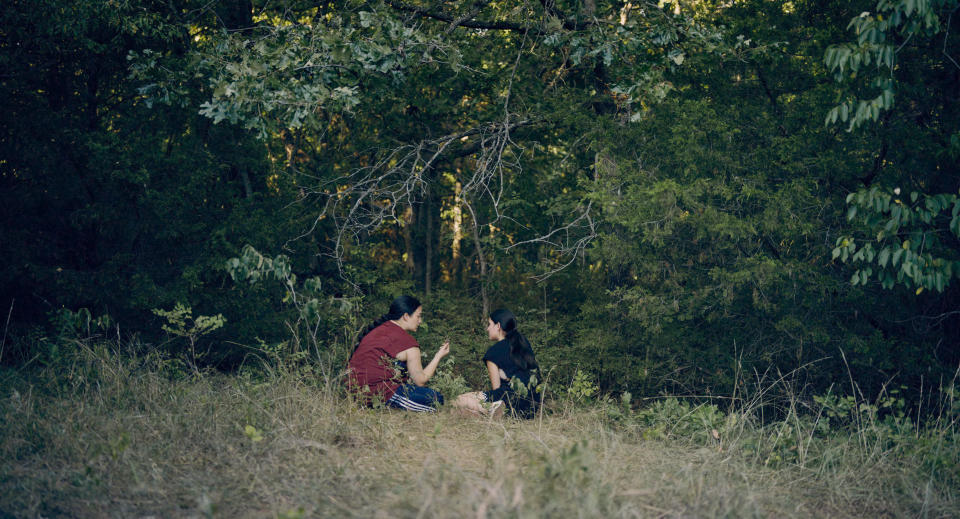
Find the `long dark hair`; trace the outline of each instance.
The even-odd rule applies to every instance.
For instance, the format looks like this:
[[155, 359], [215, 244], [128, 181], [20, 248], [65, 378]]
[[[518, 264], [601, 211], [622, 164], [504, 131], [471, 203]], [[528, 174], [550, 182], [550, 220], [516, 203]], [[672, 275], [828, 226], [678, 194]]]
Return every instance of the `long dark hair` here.
[[408, 295], [402, 295], [393, 300], [387, 313], [377, 319], [360, 333], [353, 351], [355, 353], [361, 342], [366, 335], [374, 329], [389, 320], [394, 320], [399, 319], [405, 314], [413, 314], [422, 304], [415, 298]]
[[517, 321], [515, 315], [510, 311], [506, 309], [498, 309], [491, 313], [490, 318], [492, 321], [500, 325], [501, 330], [506, 334], [505, 338], [508, 342], [510, 346], [510, 356], [515, 365], [521, 369], [527, 371], [537, 370], [539, 367], [535, 358], [531, 345], [524, 335], [517, 328]]

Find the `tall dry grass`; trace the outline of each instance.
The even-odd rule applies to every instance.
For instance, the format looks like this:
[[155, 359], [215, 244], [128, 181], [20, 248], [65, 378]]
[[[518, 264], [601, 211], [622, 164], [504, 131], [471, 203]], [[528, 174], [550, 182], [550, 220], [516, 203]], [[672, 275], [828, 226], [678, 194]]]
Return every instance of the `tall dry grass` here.
[[896, 431], [875, 420], [846, 429], [783, 403], [786, 418], [765, 424], [755, 417], [763, 399], [730, 411], [669, 398], [647, 403], [639, 409], [609, 400], [578, 401], [558, 393], [546, 411], [532, 421], [465, 418], [446, 410], [434, 415], [362, 408], [349, 400], [329, 374], [309, 369], [275, 369], [229, 375], [210, 373], [195, 375], [160, 357], [111, 352], [108, 345], [78, 342], [70, 364], [0, 373], [0, 515], [19, 517], [767, 517], [954, 517], [958, 509], [956, 416], [930, 427]]

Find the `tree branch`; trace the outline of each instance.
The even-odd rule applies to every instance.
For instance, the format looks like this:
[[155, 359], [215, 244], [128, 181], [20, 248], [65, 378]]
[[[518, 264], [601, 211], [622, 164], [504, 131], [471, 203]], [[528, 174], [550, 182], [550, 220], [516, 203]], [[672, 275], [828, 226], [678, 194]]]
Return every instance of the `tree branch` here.
[[597, 236], [595, 223], [591, 215], [592, 201], [587, 203], [585, 207], [580, 206], [580, 214], [564, 226], [554, 229], [545, 235], [512, 244], [506, 250], [522, 245], [539, 244], [548, 245], [557, 252], [563, 263], [550, 269], [548, 272], [534, 277], [537, 281], [542, 281], [561, 271], [574, 262]]
[[[320, 211], [310, 229], [294, 239], [299, 239], [312, 233], [323, 219], [330, 218], [334, 223], [336, 237], [329, 255], [336, 259], [339, 268], [343, 271], [343, 253], [347, 240], [374, 231], [382, 226], [399, 220], [399, 214], [403, 207], [418, 202], [426, 191], [428, 183], [426, 173], [444, 158], [467, 156], [479, 152], [478, 167], [463, 189], [464, 194], [474, 193], [478, 197], [488, 196], [496, 209], [500, 197], [493, 194], [490, 185], [495, 174], [500, 173], [503, 166], [502, 155], [508, 144], [510, 130], [536, 123], [530, 119], [517, 120], [509, 114], [506, 119], [441, 137], [403, 145], [385, 152], [371, 165], [356, 169], [309, 192], [322, 201]], [[474, 144], [457, 149], [457, 145], [467, 137], [480, 137]], [[502, 192], [502, 174], [500, 184]]]
[[[478, 0], [469, 13], [458, 18], [442, 12], [436, 12], [427, 8], [406, 3], [399, 0], [385, 0], [386, 4], [398, 10], [449, 23], [447, 34], [459, 26], [478, 29], [515, 31], [524, 34], [528, 33], [541, 34], [545, 31], [533, 24], [525, 24], [507, 21], [487, 21], [472, 19], [493, 0]], [[553, 2], [542, 0], [540, 1], [547, 13], [561, 20], [563, 28], [573, 31], [583, 30], [597, 24], [596, 20], [578, 21], [573, 18], [565, 17], [552, 6]]]
[[942, 52], [945, 57], [956, 67], [960, 70], [960, 65], [951, 57], [947, 51], [947, 44], [950, 33], [950, 27], [952, 20], [953, 15], [960, 7], [958, 6], [953, 9], [948, 16], [947, 21], [945, 25], [946, 29], [944, 37], [943, 44]]
[[[402, 11], [409, 12], [421, 16], [450, 23], [448, 28], [448, 32], [459, 26], [470, 28], [493, 30], [505, 30], [525, 33], [529, 31], [540, 32], [537, 28], [521, 24], [510, 22], [483, 21], [470, 19], [464, 19], [467, 17], [462, 17], [458, 19], [444, 13], [432, 12], [426, 8], [413, 5], [397, 0], [385, 0], [386, 3], [395, 9]], [[478, 14], [480, 9], [476, 9], [476, 5], [480, 4], [481, 10], [488, 2], [478, 2], [474, 7]]]
[[485, 6], [489, 4], [492, 0], [479, 0], [473, 4], [473, 8], [468, 13], [453, 21], [447, 28], [445, 32], [449, 34], [458, 26], [474, 18]]

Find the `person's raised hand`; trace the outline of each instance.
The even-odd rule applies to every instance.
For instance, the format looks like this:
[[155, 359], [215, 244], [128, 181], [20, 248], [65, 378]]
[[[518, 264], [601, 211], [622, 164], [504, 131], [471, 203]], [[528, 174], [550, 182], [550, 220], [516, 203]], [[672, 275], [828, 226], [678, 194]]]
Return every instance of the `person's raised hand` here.
[[450, 340], [445, 340], [436, 354], [438, 358], [442, 358], [449, 354], [450, 350]]

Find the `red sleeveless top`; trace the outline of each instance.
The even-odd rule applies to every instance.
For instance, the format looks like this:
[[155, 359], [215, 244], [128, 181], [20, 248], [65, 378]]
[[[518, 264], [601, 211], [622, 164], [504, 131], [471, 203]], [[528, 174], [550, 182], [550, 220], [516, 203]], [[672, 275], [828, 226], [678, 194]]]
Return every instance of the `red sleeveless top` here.
[[366, 397], [369, 402], [371, 395], [379, 395], [384, 401], [389, 400], [404, 381], [399, 380], [400, 374], [394, 365], [398, 353], [411, 348], [419, 348], [417, 341], [406, 331], [391, 321], [387, 321], [369, 332], [361, 341], [349, 362], [349, 376], [348, 383], [350, 388]]

